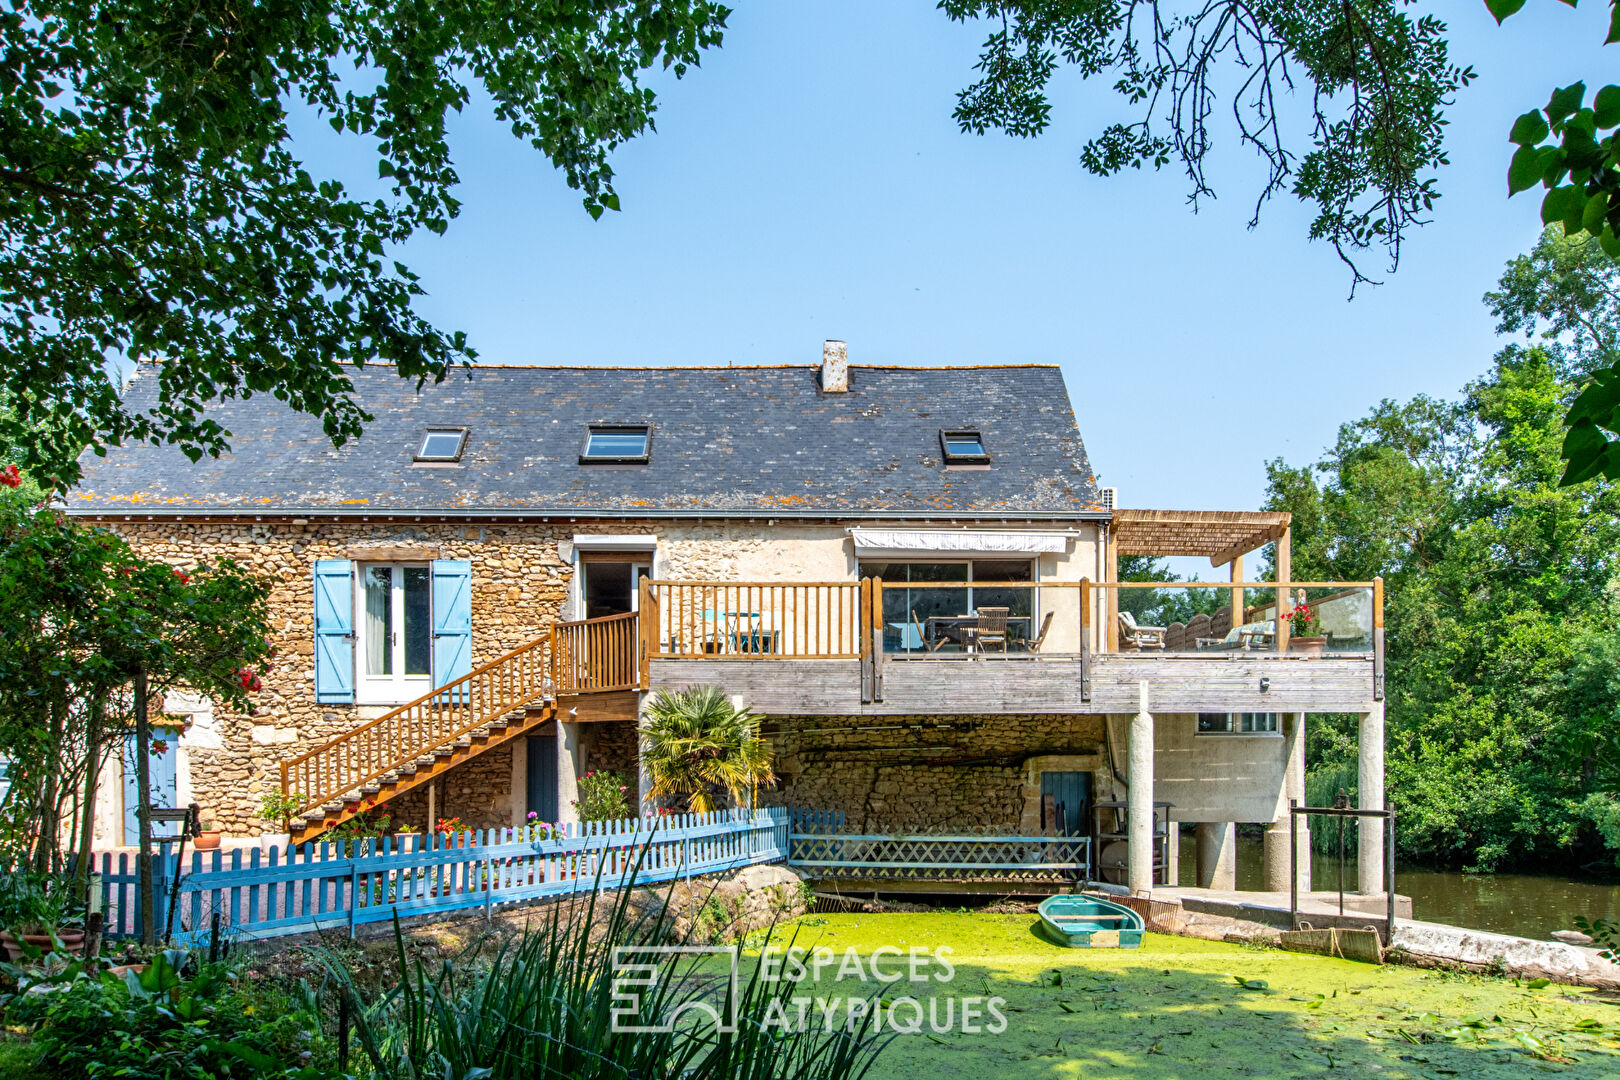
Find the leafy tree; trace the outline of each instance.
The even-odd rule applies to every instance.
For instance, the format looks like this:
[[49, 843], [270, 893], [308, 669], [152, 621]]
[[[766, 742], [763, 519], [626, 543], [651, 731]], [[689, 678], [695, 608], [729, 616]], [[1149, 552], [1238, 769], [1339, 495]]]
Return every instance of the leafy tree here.
[[[942, 0], [940, 6], [952, 21], [986, 20], [993, 26], [977, 65], [979, 80], [959, 94], [955, 117], [963, 130], [981, 134], [994, 128], [1023, 138], [1042, 134], [1052, 123], [1047, 88], [1062, 62], [1088, 78], [1109, 73], [1135, 119], [1108, 125], [1082, 148], [1081, 163], [1096, 175], [1112, 175], [1126, 168], [1178, 166], [1187, 174], [1193, 202], [1215, 195], [1206, 168], [1217, 135], [1211, 124], [1218, 108], [1228, 112], [1238, 142], [1258, 155], [1266, 170], [1255, 204], [1255, 221], [1266, 201], [1287, 190], [1316, 208], [1309, 236], [1331, 243], [1359, 282], [1366, 280], [1356, 260], [1368, 248], [1382, 248], [1394, 269], [1406, 230], [1423, 221], [1438, 197], [1434, 174], [1444, 163], [1444, 110], [1474, 75], [1450, 60], [1444, 23], [1430, 14], [1415, 15], [1399, 0], [1365, 0], [1352, 4], [1291, 3], [1258, 7], [1238, 0], [1211, 0], [1188, 11], [1154, 0]], [[1304, 87], [1312, 104], [1302, 124], [1295, 126], [1278, 100]]]
[[[1271, 507], [1295, 511], [1295, 572], [1315, 578], [1386, 578], [1388, 783], [1402, 854], [1416, 860], [1481, 868], [1567, 864], [1570, 858], [1620, 858], [1620, 820], [1609, 796], [1620, 784], [1620, 729], [1614, 725], [1613, 687], [1620, 686], [1620, 625], [1615, 621], [1620, 529], [1620, 489], [1606, 482], [1560, 488], [1562, 413], [1576, 389], [1571, 365], [1557, 347], [1504, 347], [1487, 375], [1467, 387], [1460, 401], [1384, 402], [1362, 420], [1345, 426], [1321, 463], [1302, 470], [1271, 462]], [[1354, 760], [1354, 727], [1349, 718], [1325, 717], [1315, 725], [1307, 751], [1311, 773], [1325, 781], [1345, 775]], [[1526, 292], [1516, 264], [1504, 278], [1503, 294], [1552, 296], [1557, 281]]]
[[[720, 40], [728, 10], [709, 0], [566, 0], [560, 3], [361, 3], [173, 5], [145, 0], [18, 0], [0, 15], [6, 61], [0, 105], [0, 373], [11, 411], [0, 413], [0, 455], [14, 455], [50, 487], [74, 483], [80, 450], [133, 439], [175, 443], [194, 459], [225, 450], [230, 435], [205, 414], [209, 402], [264, 392], [320, 418], [334, 444], [357, 436], [368, 417], [352, 397], [344, 366], [382, 359], [421, 384], [474, 357], [463, 334], [440, 331], [414, 313], [419, 280], [387, 252], [422, 229], [441, 234], [459, 211], [447, 121], [481, 86], [498, 118], [557, 165], [593, 216], [618, 207], [608, 153], [653, 125], [654, 94], [640, 83], [645, 72], [664, 67], [679, 76]], [[375, 151], [380, 194], [352, 191], [303, 167], [290, 142], [289, 115], [310, 110]], [[134, 415], [120, 404], [115, 361], [162, 360], [156, 407]]]
[[[87, 527], [50, 508], [0, 503], [0, 692], [0, 753], [10, 764], [0, 854], [10, 865], [28, 859], [41, 873], [59, 870], [66, 833], [65, 807], [76, 799], [81, 811], [75, 847], [89, 851], [98, 773], [105, 759], [133, 731], [137, 737], [136, 766], [145, 773], [145, 720], [168, 689], [188, 689], [245, 712], [271, 657], [267, 601], [271, 584], [223, 558], [186, 570], [139, 556], [114, 532]], [[143, 839], [150, 834], [144, 798], [140, 815]], [[76, 867], [82, 885], [89, 866], [82, 858]], [[147, 790], [143, 774], [137, 790]]]
[[746, 804], [759, 786], [775, 782], [768, 748], [759, 735], [761, 717], [732, 705], [718, 686], [696, 686], [681, 691], [656, 691], [645, 710], [646, 720], [642, 730], [641, 760], [651, 779], [650, 798], [685, 798], [690, 812], [705, 813], [715, 810], [714, 792], [725, 792], [737, 806]]

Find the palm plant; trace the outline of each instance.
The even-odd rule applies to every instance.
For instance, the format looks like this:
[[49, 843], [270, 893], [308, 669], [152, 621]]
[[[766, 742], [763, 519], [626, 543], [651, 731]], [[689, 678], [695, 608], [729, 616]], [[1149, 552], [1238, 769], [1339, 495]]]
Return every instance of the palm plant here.
[[775, 782], [768, 748], [760, 736], [760, 715], [733, 706], [718, 686], [697, 686], [678, 691], [657, 691], [646, 708], [641, 744], [641, 760], [651, 779], [651, 797], [685, 797], [690, 812], [707, 813], [717, 808], [710, 791], [723, 789], [737, 806], [747, 803], [758, 786]]

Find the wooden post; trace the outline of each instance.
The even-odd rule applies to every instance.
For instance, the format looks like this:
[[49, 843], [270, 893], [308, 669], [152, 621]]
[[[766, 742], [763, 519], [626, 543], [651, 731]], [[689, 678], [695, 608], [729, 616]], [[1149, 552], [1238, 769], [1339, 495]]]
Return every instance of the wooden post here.
[[[1231, 590], [1230, 598], [1231, 612], [1231, 626], [1235, 628], [1244, 625], [1246, 621], [1245, 615], [1246, 609], [1243, 587], [1236, 587]], [[1230, 563], [1230, 581], [1237, 583], [1244, 581], [1244, 558], [1241, 554], [1233, 558]]]
[[883, 591], [884, 585], [882, 577], [872, 578], [871, 600], [871, 612], [873, 671], [872, 700], [883, 701], [883, 677], [884, 659], [882, 643], [883, 615]]
[[1091, 672], [1090, 668], [1091, 654], [1092, 604], [1093, 600], [1092, 585], [1088, 578], [1082, 578], [1079, 589], [1079, 649], [1081, 661], [1081, 703], [1089, 703], [1091, 695]]
[[1382, 576], [1374, 578], [1372, 602], [1374, 701], [1383, 701], [1385, 697], [1384, 674], [1384, 593]]
[[[1111, 654], [1119, 652], [1118, 627], [1118, 605], [1119, 591], [1117, 587], [1105, 589], [1103, 614], [1104, 622], [1103, 638], [1105, 645], [1105, 651]], [[1106, 544], [1108, 581], [1118, 582], [1118, 559], [1117, 544], [1111, 525], [1104, 533]]]
[[872, 644], [870, 623], [871, 593], [871, 579], [861, 578], [859, 586], [859, 595], [857, 615], [857, 646], [860, 657], [859, 669], [861, 685], [861, 699], [863, 703], [871, 702], [872, 686]]
[[1276, 591], [1276, 623], [1275, 646], [1279, 653], [1288, 652], [1290, 627], [1287, 617], [1292, 608], [1292, 601], [1287, 586], [1292, 577], [1291, 562], [1291, 530], [1286, 526], [1276, 542], [1275, 576], [1278, 584]]

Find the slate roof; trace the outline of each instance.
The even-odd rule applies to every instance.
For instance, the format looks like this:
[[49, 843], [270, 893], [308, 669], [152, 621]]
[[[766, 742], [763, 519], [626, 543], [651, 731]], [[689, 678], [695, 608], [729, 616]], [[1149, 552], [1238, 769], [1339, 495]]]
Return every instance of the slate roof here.
[[[1103, 509], [1059, 369], [1053, 366], [914, 368], [852, 366], [848, 393], [821, 393], [818, 367], [648, 368], [479, 366], [421, 390], [380, 364], [350, 371], [359, 402], [375, 416], [361, 440], [333, 448], [314, 419], [296, 414], [267, 395], [210, 406], [209, 415], [231, 433], [232, 454], [193, 464], [173, 447], [125, 446], [85, 459], [82, 484], [67, 499], [76, 513], [366, 512], [643, 514], [762, 513], [781, 517], [900, 512], [924, 516], [1064, 516]], [[651, 460], [645, 465], [580, 465], [587, 423], [651, 423]], [[425, 427], [465, 426], [471, 430], [460, 466], [426, 466], [412, 462]], [[981, 429], [993, 462], [986, 468], [943, 467], [938, 431], [959, 426]], [[126, 390], [127, 407], [143, 411], [154, 403], [157, 381], [148, 370]]]

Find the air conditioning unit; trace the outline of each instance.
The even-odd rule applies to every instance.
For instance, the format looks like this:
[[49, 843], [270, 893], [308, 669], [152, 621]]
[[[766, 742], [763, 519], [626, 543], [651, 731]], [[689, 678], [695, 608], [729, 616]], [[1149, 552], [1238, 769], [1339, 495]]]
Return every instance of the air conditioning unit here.
[[1117, 503], [1117, 488], [1113, 487], [1102, 487], [1100, 491], [1101, 504], [1103, 509], [1110, 512], [1116, 509]]

